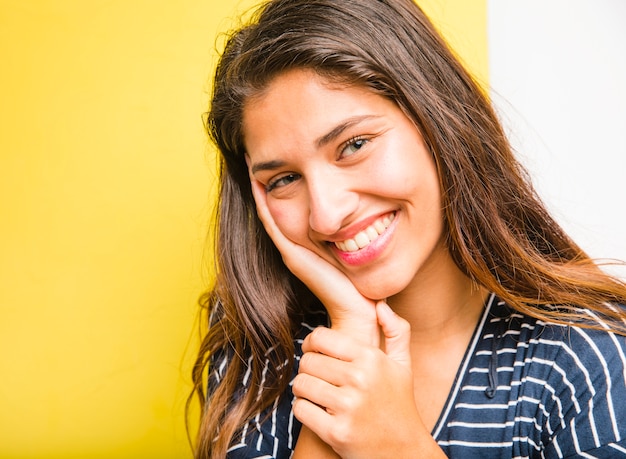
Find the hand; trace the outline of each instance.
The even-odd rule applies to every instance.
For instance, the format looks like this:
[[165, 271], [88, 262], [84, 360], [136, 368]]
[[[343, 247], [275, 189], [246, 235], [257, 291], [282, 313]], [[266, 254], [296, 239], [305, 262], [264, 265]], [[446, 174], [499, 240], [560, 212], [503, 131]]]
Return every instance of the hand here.
[[296, 276], [308, 287], [325, 306], [329, 314], [333, 329], [341, 331], [366, 344], [378, 347], [379, 343], [379, 330], [376, 317], [375, 304], [373, 300], [364, 297], [354, 286], [347, 276], [337, 268], [317, 254], [308, 249], [293, 242], [284, 236], [276, 224], [267, 206], [266, 193], [263, 185], [251, 176], [252, 191], [256, 202], [258, 215], [268, 234], [278, 249], [286, 266]]
[[[259, 217], [269, 235], [281, 254], [285, 264], [325, 305], [332, 321], [332, 329], [319, 328], [310, 335], [303, 344], [304, 355], [300, 364], [300, 373], [294, 381], [294, 413], [303, 424], [294, 457], [319, 458], [335, 457], [333, 450], [347, 458], [358, 457], [412, 457], [445, 457], [424, 426], [415, 408], [409, 348], [410, 330], [408, 323], [399, 317], [382, 301], [376, 303], [360, 294], [346, 275], [314, 252], [293, 242], [283, 235], [269, 212], [264, 187], [251, 176], [251, 183]], [[381, 328], [384, 336], [383, 344], [379, 341]]]
[[385, 352], [375, 347], [365, 346], [350, 337], [331, 329], [319, 328], [312, 332], [303, 343], [304, 354], [300, 363], [300, 372], [293, 382], [293, 391], [297, 398], [294, 404], [294, 415], [335, 450], [343, 458], [406, 457], [417, 458], [427, 450], [429, 454], [443, 454], [423, 425], [415, 406], [409, 347], [410, 329], [408, 322], [396, 315], [382, 300], [376, 306], [377, 315], [384, 337]]

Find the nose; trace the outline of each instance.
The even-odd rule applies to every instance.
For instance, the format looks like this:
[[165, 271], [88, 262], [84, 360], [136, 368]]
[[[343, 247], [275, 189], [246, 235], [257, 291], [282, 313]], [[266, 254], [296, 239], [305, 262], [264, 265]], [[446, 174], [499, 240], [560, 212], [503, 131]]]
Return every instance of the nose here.
[[351, 190], [349, 184], [343, 179], [331, 173], [327, 173], [313, 177], [309, 176], [307, 182], [309, 201], [309, 223], [311, 230], [319, 234], [326, 235], [331, 235], [341, 229], [346, 219], [358, 208], [358, 195], [355, 191]]

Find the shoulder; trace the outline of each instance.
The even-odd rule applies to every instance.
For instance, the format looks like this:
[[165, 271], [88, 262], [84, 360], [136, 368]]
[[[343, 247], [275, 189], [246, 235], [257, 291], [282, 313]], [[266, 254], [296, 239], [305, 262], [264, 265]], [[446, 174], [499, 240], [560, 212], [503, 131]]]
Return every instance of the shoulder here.
[[554, 434], [549, 445], [558, 446], [561, 451], [568, 449], [570, 454], [577, 454], [583, 451], [608, 451], [615, 454], [611, 447], [626, 438], [626, 421], [623, 416], [626, 411], [626, 337], [616, 334], [604, 329], [593, 329], [576, 326], [570, 326], [562, 339], [549, 380], [555, 391], [547, 405], [552, 407]]
[[565, 361], [573, 359], [582, 367], [589, 367], [608, 360], [619, 363], [618, 368], [626, 363], [626, 336], [618, 334], [612, 331], [607, 324], [590, 311], [580, 310], [580, 314], [583, 319], [576, 323], [566, 325], [542, 321], [514, 310], [496, 297], [489, 312], [489, 316], [484, 328], [484, 337], [495, 337], [500, 339], [500, 346], [513, 345], [518, 348], [531, 350], [534, 356], [542, 354], [547, 358]]
[[518, 365], [537, 368], [543, 365], [546, 372], [564, 374], [571, 378], [579, 379], [584, 384], [602, 384], [604, 377], [621, 381], [626, 377], [626, 336], [612, 332], [606, 324], [591, 312], [582, 310], [581, 315], [585, 318], [584, 323], [566, 325], [546, 322], [515, 311], [502, 301], [497, 299], [492, 305], [488, 319], [484, 329], [483, 338], [494, 338], [501, 354], [508, 354], [515, 358]]
[[553, 360], [554, 368], [561, 369], [571, 383], [576, 383], [593, 393], [594, 386], [609, 386], [614, 382], [620, 382], [623, 387], [626, 376], [626, 336], [613, 332], [604, 322], [591, 312], [587, 311], [580, 312], [587, 317], [583, 322], [567, 325], [548, 323], [539, 320], [535, 320], [536, 328], [531, 342], [535, 347], [535, 355], [542, 352]]
[[[510, 362], [517, 369], [514, 384], [518, 384], [517, 400], [525, 400], [525, 415], [533, 407], [537, 408], [533, 416], [542, 429], [541, 442], [547, 449], [557, 449], [565, 455], [608, 448], [626, 437], [626, 422], [623, 415], [626, 411], [626, 337], [612, 332], [606, 324], [591, 312], [580, 311], [587, 319], [581, 324], [564, 325], [544, 322], [513, 311], [508, 314], [499, 314], [510, 328], [504, 331], [500, 349], [515, 349]], [[511, 332], [507, 338], [507, 331]]]

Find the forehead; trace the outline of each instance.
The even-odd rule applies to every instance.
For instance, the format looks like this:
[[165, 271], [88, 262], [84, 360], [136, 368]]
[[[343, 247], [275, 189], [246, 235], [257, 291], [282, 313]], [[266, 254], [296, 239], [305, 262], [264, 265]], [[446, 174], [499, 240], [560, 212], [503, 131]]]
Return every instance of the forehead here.
[[[346, 90], [350, 88], [361, 88], [355, 84], [340, 83], [335, 79], [323, 76], [310, 69], [303, 68], [289, 70], [279, 73], [268, 81], [263, 88], [248, 97], [244, 103], [243, 112], [244, 123], [249, 114], [259, 109], [263, 110], [282, 102], [292, 106], [297, 102], [308, 97], [318, 98], [323, 93]], [[303, 110], [308, 107], [298, 107]]]
[[264, 90], [247, 101], [243, 110], [242, 127], [245, 147], [249, 154], [257, 152], [260, 147], [268, 146], [275, 150], [285, 144], [304, 139], [316, 138], [324, 135], [347, 120], [375, 116], [379, 117], [391, 111], [396, 105], [391, 101], [362, 86], [345, 84], [323, 77], [312, 71], [299, 69], [286, 72], [272, 79]]

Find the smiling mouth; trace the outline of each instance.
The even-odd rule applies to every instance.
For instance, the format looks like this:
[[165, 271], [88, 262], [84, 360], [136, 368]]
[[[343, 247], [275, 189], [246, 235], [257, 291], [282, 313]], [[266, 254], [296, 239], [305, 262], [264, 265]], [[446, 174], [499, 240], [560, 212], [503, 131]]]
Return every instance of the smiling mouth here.
[[335, 246], [340, 250], [346, 252], [355, 252], [367, 246], [378, 238], [389, 226], [393, 221], [395, 217], [395, 213], [390, 214], [380, 218], [364, 230], [358, 233], [352, 238], [342, 241], [334, 242]]

